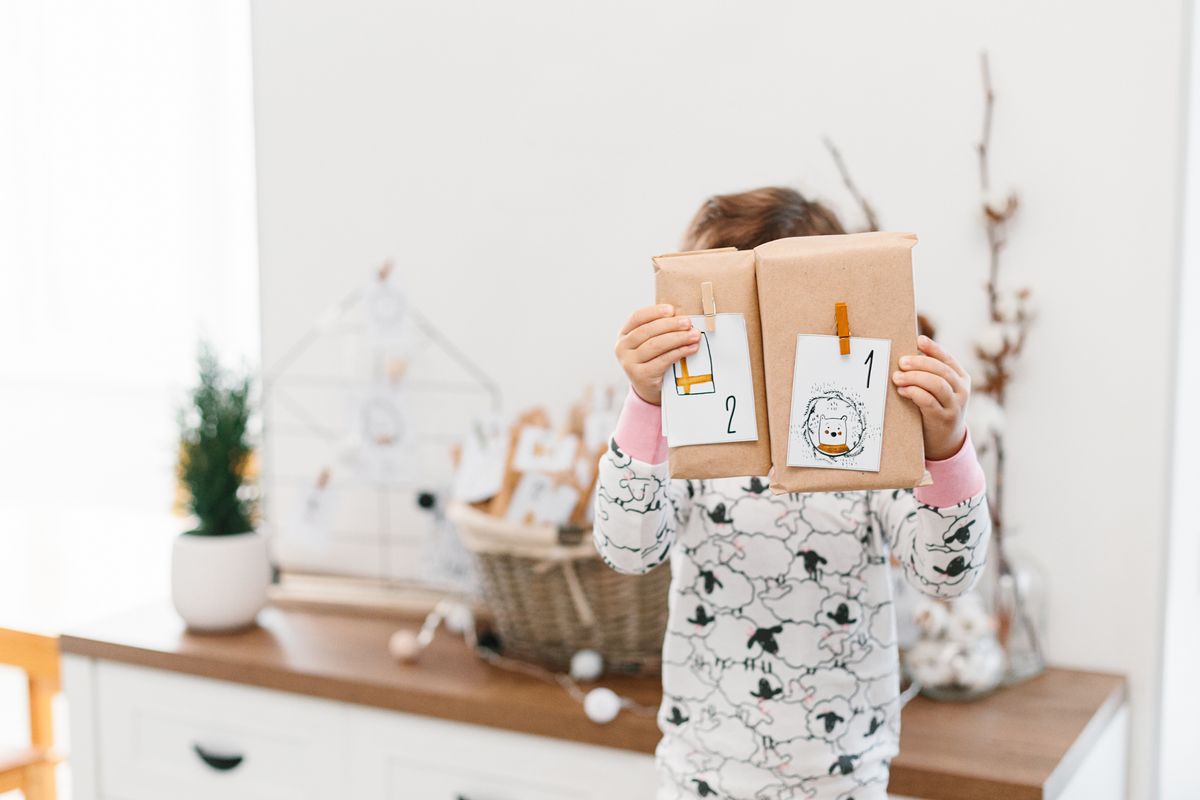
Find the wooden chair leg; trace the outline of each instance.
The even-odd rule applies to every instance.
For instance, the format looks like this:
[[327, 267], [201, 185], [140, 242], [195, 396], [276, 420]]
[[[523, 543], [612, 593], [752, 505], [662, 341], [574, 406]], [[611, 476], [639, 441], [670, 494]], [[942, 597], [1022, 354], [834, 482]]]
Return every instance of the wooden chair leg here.
[[31, 743], [35, 747], [47, 750], [52, 747], [54, 742], [53, 731], [53, 714], [52, 705], [56, 687], [45, 681], [32, 677], [28, 679], [29, 701], [29, 715], [31, 735]]
[[23, 770], [17, 769], [10, 769], [0, 773], [0, 794], [2, 794], [20, 789], [24, 784], [24, 775]]
[[58, 644], [55, 638], [0, 627], [0, 663], [20, 669], [28, 677], [30, 747], [0, 755], [0, 793], [15, 789], [23, 791], [26, 800], [56, 800], [55, 767], [59, 759], [54, 750], [52, 700], [60, 689], [61, 667]]
[[42, 763], [29, 766], [26, 770], [24, 790], [25, 800], [56, 800], [55, 764], [49, 763]]
[[[53, 745], [53, 714], [52, 705], [56, 687], [48, 682], [32, 677], [28, 680], [29, 698], [29, 713], [32, 744], [47, 753]], [[26, 800], [56, 800], [55, 767], [53, 763], [33, 764], [26, 768], [26, 781], [25, 794]]]

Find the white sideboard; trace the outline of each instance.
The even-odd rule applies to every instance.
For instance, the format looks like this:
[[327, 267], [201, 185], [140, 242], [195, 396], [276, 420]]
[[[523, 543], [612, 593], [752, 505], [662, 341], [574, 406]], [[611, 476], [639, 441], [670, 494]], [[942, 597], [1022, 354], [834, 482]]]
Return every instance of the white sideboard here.
[[[453, 636], [439, 636], [415, 664], [399, 665], [387, 655], [387, 639], [403, 622], [360, 616], [268, 607], [256, 628], [224, 636], [190, 635], [166, 604], [133, 611], [63, 635], [64, 683], [70, 716], [70, 760], [75, 800], [298, 800], [309, 798], [377, 800], [651, 800], [656, 783], [652, 753], [660, 735], [652, 718], [623, 713], [609, 725], [594, 725], [559, 686], [489, 666]], [[974, 703], [939, 703], [919, 697], [904, 709], [901, 755], [891, 765], [894, 796], [933, 800], [1123, 800], [1126, 796], [1128, 716], [1124, 681], [1118, 676], [1052, 668], [1034, 679]], [[613, 676], [604, 683], [648, 707], [662, 695], [657, 678]]]
[[64, 678], [71, 716], [71, 757], [75, 800], [287, 800], [339, 798], [394, 800], [594, 800], [653, 796], [654, 772], [652, 756], [467, 725], [69, 654], [64, 657]]

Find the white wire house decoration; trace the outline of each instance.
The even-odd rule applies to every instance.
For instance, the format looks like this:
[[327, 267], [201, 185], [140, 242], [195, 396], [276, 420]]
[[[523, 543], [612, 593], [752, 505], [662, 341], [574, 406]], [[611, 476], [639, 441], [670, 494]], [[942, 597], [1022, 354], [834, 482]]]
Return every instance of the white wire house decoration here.
[[263, 479], [266, 521], [281, 578], [275, 599], [300, 599], [338, 604], [397, 606], [423, 605], [427, 600], [397, 601], [400, 590], [427, 589], [432, 593], [469, 593], [473, 587], [470, 562], [441, 511], [452, 476], [451, 450], [468, 433], [482, 437], [500, 434], [500, 395], [496, 383], [463, 351], [407, 300], [400, 271], [389, 262], [319, 317], [263, 375]]

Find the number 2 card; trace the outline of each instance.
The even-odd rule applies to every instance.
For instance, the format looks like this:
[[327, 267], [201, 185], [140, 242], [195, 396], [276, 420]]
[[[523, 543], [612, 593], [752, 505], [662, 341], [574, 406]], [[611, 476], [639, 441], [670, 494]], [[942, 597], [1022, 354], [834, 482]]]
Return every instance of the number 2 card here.
[[717, 313], [714, 332], [706, 329], [704, 316], [690, 316], [695, 329], [701, 333], [698, 352], [676, 363], [665, 373], [662, 386], [662, 406], [663, 428], [670, 447], [704, 444], [757, 441], [757, 423], [746, 321], [742, 313]]
[[850, 355], [841, 355], [837, 336], [800, 334], [797, 338], [789, 427], [787, 465], [792, 466], [879, 472], [890, 360], [890, 340], [850, 337]]

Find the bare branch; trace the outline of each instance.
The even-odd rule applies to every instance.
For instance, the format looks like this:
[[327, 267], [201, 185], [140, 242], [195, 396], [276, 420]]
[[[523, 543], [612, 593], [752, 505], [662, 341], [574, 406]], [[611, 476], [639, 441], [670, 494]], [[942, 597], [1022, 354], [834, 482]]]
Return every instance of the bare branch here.
[[988, 53], [984, 50], [981, 54], [981, 68], [985, 99], [983, 123], [980, 141], [977, 146], [979, 161], [981, 189], [985, 197], [985, 201], [990, 188], [988, 161], [994, 104], [994, 94], [991, 81]]
[[845, 186], [861, 209], [865, 217], [867, 226], [865, 230], [870, 231], [880, 231], [880, 224], [874, 208], [857, 187], [852, 178], [840, 152], [829, 137], [825, 137], [823, 141], [833, 160], [841, 176]]

